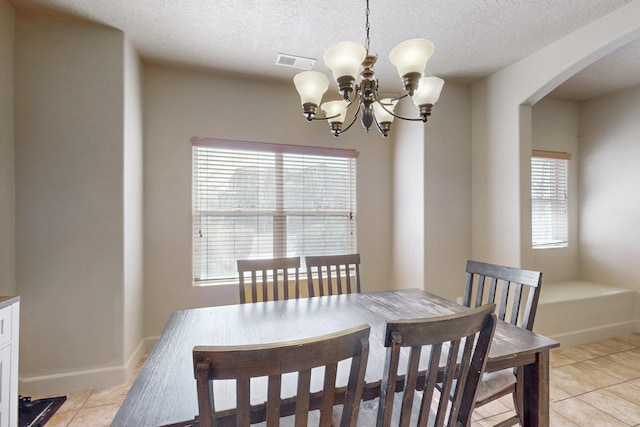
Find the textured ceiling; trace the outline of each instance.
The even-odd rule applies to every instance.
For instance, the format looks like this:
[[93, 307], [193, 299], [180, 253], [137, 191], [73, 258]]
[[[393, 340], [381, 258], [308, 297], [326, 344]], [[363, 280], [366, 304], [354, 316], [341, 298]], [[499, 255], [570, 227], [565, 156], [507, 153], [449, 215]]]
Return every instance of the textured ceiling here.
[[[347, 40], [365, 43], [365, 1], [326, 0], [322, 1], [281, 0], [9, 0], [18, 10], [33, 11], [92, 21], [123, 30], [145, 62], [174, 64], [216, 71], [237, 73], [267, 79], [291, 79], [299, 70], [275, 65], [276, 55], [280, 53], [318, 59], [313, 69], [328, 72], [322, 61], [323, 50], [334, 43]], [[415, 37], [428, 38], [436, 44], [436, 51], [427, 68], [428, 74], [440, 76], [446, 80], [467, 83], [476, 81], [530, 54], [569, 33], [633, 0], [370, 0], [370, 52], [380, 56], [375, 68], [382, 90], [399, 91], [399, 79], [388, 60], [388, 53], [398, 42]], [[580, 72], [552, 93], [554, 98], [579, 101], [640, 84], [640, 40], [624, 47]]]

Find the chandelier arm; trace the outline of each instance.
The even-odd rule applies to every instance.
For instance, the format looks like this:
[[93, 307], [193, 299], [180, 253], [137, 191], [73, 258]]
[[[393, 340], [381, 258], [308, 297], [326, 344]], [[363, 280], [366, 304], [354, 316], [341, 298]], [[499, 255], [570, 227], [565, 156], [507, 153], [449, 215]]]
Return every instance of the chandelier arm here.
[[376, 119], [374, 115], [374, 122], [376, 125], [376, 126], [380, 133], [384, 135], [384, 131], [380, 125], [377, 119], [377, 117]]
[[[407, 93], [399, 97], [395, 98], [394, 98], [390, 101], [399, 101], [409, 96], [409, 94]], [[376, 101], [381, 102], [378, 99], [377, 95], [378, 95], [376, 90], [375, 97]]]
[[[377, 90], [373, 92], [374, 98], [374, 100], [379, 103], [379, 104], [382, 108], [382, 109], [394, 117], [402, 120], [411, 121], [425, 121], [422, 117], [418, 118], [407, 118], [396, 114], [392, 111], [386, 108], [385, 104], [379, 100], [377, 95]], [[408, 96], [408, 94], [406, 94], [398, 98], [393, 99], [392, 101], [400, 100]]]
[[353, 116], [353, 119], [347, 127], [340, 131], [340, 135], [341, 134], [349, 130], [356, 121], [358, 117], [361, 107], [362, 104], [359, 101], [358, 106], [358, 107]]
[[[340, 115], [341, 114], [337, 114], [332, 116], [318, 117], [313, 116], [307, 119], [309, 121], [315, 121], [328, 120], [339, 117]], [[350, 99], [346, 107], [344, 108], [348, 109], [353, 103]]]
[[[388, 103], [386, 104], [382, 103], [381, 99], [379, 97], [378, 89], [379, 87], [377, 79], [376, 81], [375, 90], [373, 91], [373, 95], [374, 101], [380, 102], [379, 103], [384, 107], [385, 105], [389, 105]], [[399, 101], [411, 95], [407, 94], [409, 93], [405, 93], [405, 94], [396, 98], [392, 98], [390, 101], [392, 102], [397, 101]]]
[[419, 121], [424, 122], [423, 118], [406, 118], [392, 113], [392, 115], [396, 118], [407, 121]]
[[313, 116], [309, 119], [307, 120], [312, 121], [329, 120], [340, 116], [340, 114], [337, 114], [332, 116], [326, 117], [317, 117]]

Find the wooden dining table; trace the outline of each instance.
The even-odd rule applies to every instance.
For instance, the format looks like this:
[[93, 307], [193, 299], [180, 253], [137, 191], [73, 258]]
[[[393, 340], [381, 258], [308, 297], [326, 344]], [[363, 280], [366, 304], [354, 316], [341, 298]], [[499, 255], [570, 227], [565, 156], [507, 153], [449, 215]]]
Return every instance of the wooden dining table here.
[[[419, 289], [403, 289], [389, 291], [340, 295], [181, 310], [172, 313], [159, 340], [147, 358], [111, 425], [115, 427], [155, 427], [194, 419], [198, 412], [192, 356], [193, 347], [203, 345], [240, 345], [288, 341], [326, 334], [362, 324], [369, 324], [371, 328], [369, 357], [366, 372], [366, 394], [370, 398], [375, 396], [380, 383], [386, 350], [383, 344], [383, 337], [386, 320], [440, 316], [462, 311], [468, 308]], [[518, 366], [524, 366], [525, 401], [523, 419], [524, 426], [549, 426], [549, 350], [559, 346], [556, 341], [499, 320], [486, 367], [487, 372]], [[235, 404], [235, 393], [223, 392], [221, 401], [216, 401], [216, 410], [233, 409]]]

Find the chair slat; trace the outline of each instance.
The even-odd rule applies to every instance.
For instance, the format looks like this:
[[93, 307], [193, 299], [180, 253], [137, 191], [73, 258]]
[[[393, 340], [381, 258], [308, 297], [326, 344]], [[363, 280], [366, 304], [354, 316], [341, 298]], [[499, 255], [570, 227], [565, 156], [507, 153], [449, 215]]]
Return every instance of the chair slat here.
[[[428, 375], [425, 379], [425, 386], [423, 392], [423, 396], [420, 411], [420, 416], [418, 422], [419, 426], [426, 426], [430, 417], [431, 403], [434, 397], [434, 392], [436, 387], [437, 379], [438, 379], [436, 375]], [[431, 352], [429, 360], [428, 372], [439, 372], [439, 364], [442, 348], [442, 344], [435, 344], [431, 346]]]
[[[284, 299], [288, 299], [292, 297], [300, 298], [299, 282], [300, 257], [289, 257], [287, 258], [257, 259], [253, 260], [237, 260], [237, 267], [239, 275], [239, 294], [241, 303], [249, 303]], [[249, 276], [251, 281], [248, 293], [246, 280]], [[295, 291], [291, 293], [289, 288], [292, 284]]]
[[306, 427], [309, 409], [309, 391], [311, 376], [311, 369], [306, 369], [298, 373], [298, 382], [296, 410], [295, 418], [296, 424], [295, 422], [296, 427]]
[[[319, 296], [361, 292], [360, 279], [360, 254], [348, 254], [346, 255], [312, 256], [305, 257], [309, 296]], [[352, 274], [356, 283], [352, 285]]]
[[326, 366], [325, 369], [321, 415], [320, 425], [331, 425], [332, 411], [334, 405], [335, 399], [336, 388], [335, 386], [337, 374], [337, 363], [331, 363]]
[[384, 373], [382, 378], [380, 395], [377, 416], [381, 421], [382, 425], [386, 426], [390, 425], [391, 421], [392, 411], [384, 408], [392, 407], [395, 395], [395, 391], [398, 373], [398, 369], [400, 357], [401, 340], [401, 336], [399, 332], [394, 332], [389, 335], [390, 341], [388, 344], [384, 367]]
[[422, 347], [420, 346], [410, 347], [409, 358], [407, 368], [407, 373], [405, 377], [404, 393], [402, 395], [400, 419], [400, 427], [409, 427], [413, 408], [413, 402], [415, 395], [415, 391], [417, 387], [417, 380], [419, 368], [419, 364]]
[[250, 421], [250, 378], [238, 378], [236, 382], [237, 418], [237, 425], [249, 425]]
[[512, 308], [509, 323], [513, 324], [517, 324], [520, 314], [520, 310], [524, 308], [522, 305], [522, 299], [523, 285], [518, 283], [512, 283], [513, 294], [513, 298], [511, 306]]
[[278, 374], [269, 376], [268, 383], [267, 409], [266, 414], [267, 427], [275, 427], [279, 426], [280, 418], [281, 392], [281, 386], [282, 376]]
[[[511, 288], [508, 281], [502, 281], [503, 284], [501, 289], [500, 300], [498, 306], [499, 313], [498, 316], [499, 319], [504, 321], [508, 318], [506, 316], [508, 305], [507, 306], [509, 295]], [[494, 277], [491, 281], [497, 281]], [[494, 299], [495, 301], [495, 296]]]

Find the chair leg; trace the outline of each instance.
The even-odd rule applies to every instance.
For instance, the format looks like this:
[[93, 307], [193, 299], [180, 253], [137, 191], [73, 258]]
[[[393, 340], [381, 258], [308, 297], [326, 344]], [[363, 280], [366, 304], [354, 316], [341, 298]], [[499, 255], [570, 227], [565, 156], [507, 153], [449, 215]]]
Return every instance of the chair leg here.
[[515, 390], [512, 394], [513, 400], [514, 405], [515, 415], [495, 425], [494, 427], [508, 427], [516, 425], [522, 426], [522, 415], [524, 411], [524, 389], [523, 385], [522, 377], [518, 375], [516, 370], [516, 381]]
[[522, 370], [516, 368], [515, 372], [516, 378], [515, 392], [513, 394], [514, 408], [518, 417], [520, 424], [522, 424], [522, 418], [524, 411], [524, 388], [523, 379], [521, 374]]
[[497, 424], [493, 427], [510, 427], [516, 425], [521, 425], [518, 416], [514, 416]]
[[512, 395], [514, 406], [515, 415], [493, 426], [494, 427], [508, 427], [518, 425], [522, 426], [522, 415], [524, 412], [524, 386], [523, 382], [522, 377], [518, 375], [516, 369], [516, 379], [515, 390]]

